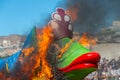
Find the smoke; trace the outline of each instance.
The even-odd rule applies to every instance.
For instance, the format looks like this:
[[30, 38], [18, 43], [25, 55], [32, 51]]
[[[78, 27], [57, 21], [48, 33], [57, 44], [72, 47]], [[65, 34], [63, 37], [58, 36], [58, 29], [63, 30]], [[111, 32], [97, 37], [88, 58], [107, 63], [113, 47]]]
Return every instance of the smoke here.
[[73, 8], [75, 9], [72, 9], [72, 12], [77, 9], [78, 10], [77, 13], [77, 19], [73, 22], [74, 30], [81, 33], [83, 32], [94, 33], [98, 31], [103, 27], [107, 27], [111, 25], [113, 20], [120, 20], [120, 0], [66, 0], [68, 1], [62, 0], [58, 5], [57, 7], [64, 7], [66, 9]]

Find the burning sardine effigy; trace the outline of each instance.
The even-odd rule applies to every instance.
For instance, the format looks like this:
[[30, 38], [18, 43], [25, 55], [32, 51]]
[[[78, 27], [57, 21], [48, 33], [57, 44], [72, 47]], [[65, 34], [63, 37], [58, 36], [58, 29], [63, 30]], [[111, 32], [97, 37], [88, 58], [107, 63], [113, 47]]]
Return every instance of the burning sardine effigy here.
[[92, 51], [91, 51], [83, 46], [78, 42], [73, 40], [72, 38], [73, 34], [73, 29], [70, 16], [66, 14], [65, 10], [61, 9], [62, 8], [57, 8], [56, 13], [55, 11], [52, 15], [52, 19], [47, 26], [46, 26], [42, 28], [38, 28], [34, 27], [26, 39], [23, 46], [21, 50], [14, 54], [8, 57], [1, 58], [0, 61], [0, 80], [83, 80], [85, 76], [86, 76], [90, 73], [96, 70], [98, 66], [97, 65], [100, 59], [100, 57], [99, 53]]

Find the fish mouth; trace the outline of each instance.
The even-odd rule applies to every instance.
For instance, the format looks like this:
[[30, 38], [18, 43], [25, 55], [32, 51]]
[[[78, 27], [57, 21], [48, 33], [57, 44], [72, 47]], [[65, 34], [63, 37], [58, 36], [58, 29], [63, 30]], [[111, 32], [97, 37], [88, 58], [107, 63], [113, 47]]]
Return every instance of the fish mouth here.
[[78, 70], [88, 68], [96, 68], [99, 66], [97, 65], [100, 60], [100, 57], [99, 53], [95, 52], [89, 52], [87, 53], [82, 55], [77, 58], [73, 61], [67, 66], [63, 68], [59, 68], [59, 70], [65, 73], [75, 70]]

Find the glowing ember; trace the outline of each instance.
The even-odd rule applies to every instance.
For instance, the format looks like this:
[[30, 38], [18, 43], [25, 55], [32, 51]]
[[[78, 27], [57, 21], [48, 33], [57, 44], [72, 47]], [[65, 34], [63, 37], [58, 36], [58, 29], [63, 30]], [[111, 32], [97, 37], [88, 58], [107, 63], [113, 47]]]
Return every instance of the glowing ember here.
[[44, 28], [43, 27], [42, 34], [43, 35], [37, 35], [38, 43], [37, 47], [38, 45], [38, 55], [39, 53], [38, 57], [39, 56], [37, 60], [38, 60], [34, 68], [34, 69], [40, 66], [41, 66], [41, 70], [42, 71], [38, 72], [37, 77], [32, 80], [37, 80], [35, 79], [40, 80], [51, 80], [53, 76], [52, 73], [52, 69], [46, 59], [48, 49], [53, 39], [52, 29], [48, 26]]

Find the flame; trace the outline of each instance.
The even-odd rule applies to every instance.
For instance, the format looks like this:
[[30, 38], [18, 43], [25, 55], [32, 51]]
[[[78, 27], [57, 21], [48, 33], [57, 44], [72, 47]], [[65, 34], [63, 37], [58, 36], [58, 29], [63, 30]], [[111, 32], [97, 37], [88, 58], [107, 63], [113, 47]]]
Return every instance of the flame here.
[[64, 53], [69, 47], [72, 43], [73, 42], [72, 38], [65, 46], [66, 47], [64, 47], [60, 50], [60, 54], [56, 57], [61, 58]]
[[92, 46], [93, 45], [97, 45], [96, 44], [97, 39], [96, 41], [92, 36], [91, 41]]
[[34, 69], [40, 66], [41, 66], [41, 70], [42, 71], [38, 72], [37, 77], [32, 80], [51, 80], [52, 76], [53, 77], [52, 73], [52, 69], [48, 62], [47, 62], [46, 58], [48, 49], [53, 39], [52, 28], [48, 26], [44, 28], [43, 27], [42, 34], [43, 35], [37, 35], [38, 43], [38, 55], [39, 53], [38, 57], [39, 56], [37, 60], [38, 60], [34, 68]]
[[68, 9], [66, 12], [67, 14], [71, 16], [72, 20], [72, 22], [76, 21], [77, 20], [77, 16], [79, 9], [78, 11], [78, 7], [74, 6], [69, 8]]
[[[14, 68], [15, 69], [13, 73], [11, 73], [15, 75], [11, 75], [5, 78], [4, 80], [8, 80], [6, 79], [13, 80], [24, 80], [22, 79], [31, 80], [53, 80], [52, 77], [53, 79], [52, 69], [48, 62], [47, 63], [46, 55], [47, 57], [47, 52], [50, 45], [53, 40], [52, 28], [48, 26], [44, 27], [41, 31], [41, 33], [37, 34], [36, 32], [37, 36], [37, 40], [36, 40], [37, 42], [36, 47], [31, 47], [23, 49], [21, 54], [18, 60], [18, 64], [19, 62], [21, 66], [19, 67], [21, 68], [18, 67], [19, 65]], [[1, 80], [4, 77], [3, 75], [6, 75], [6, 73], [4, 74], [0, 73], [0, 78]], [[2, 76], [2, 78], [1, 77]]]
[[29, 56], [34, 50], [34, 48], [32, 47], [28, 48], [26, 48], [22, 50], [22, 52], [24, 55], [25, 56]]
[[[47, 52], [54, 38], [53, 34], [52, 33], [52, 28], [49, 26], [44, 27], [43, 29], [39, 29], [40, 31], [39, 33], [35, 32], [37, 33], [32, 38], [37, 38], [37, 40], [35, 39], [36, 43], [37, 44], [33, 44], [36, 46], [29, 47], [22, 50], [17, 62], [16, 63], [16, 67], [15, 65], [14, 71], [10, 72], [9, 75], [10, 76], [5, 76], [8, 75], [8, 72], [6, 72], [2, 71], [5, 73], [1, 73], [0, 71], [0, 80], [24, 80], [22, 79], [29, 80], [54, 80], [53, 77], [54, 77], [52, 73], [52, 68], [50, 64], [48, 62], [46, 58], [47, 56]], [[6, 77], [5, 78], [5, 79], [2, 78]], [[7, 64], [6, 66], [8, 66]]]
[[85, 32], [80, 39], [79, 42], [81, 44], [85, 47], [90, 47], [90, 43], [88, 37], [87, 38], [87, 33]]
[[93, 37], [88, 37], [87, 33], [85, 32], [79, 40], [79, 43], [85, 47], [90, 48], [91, 45], [95, 45], [96, 43], [96, 42]]

